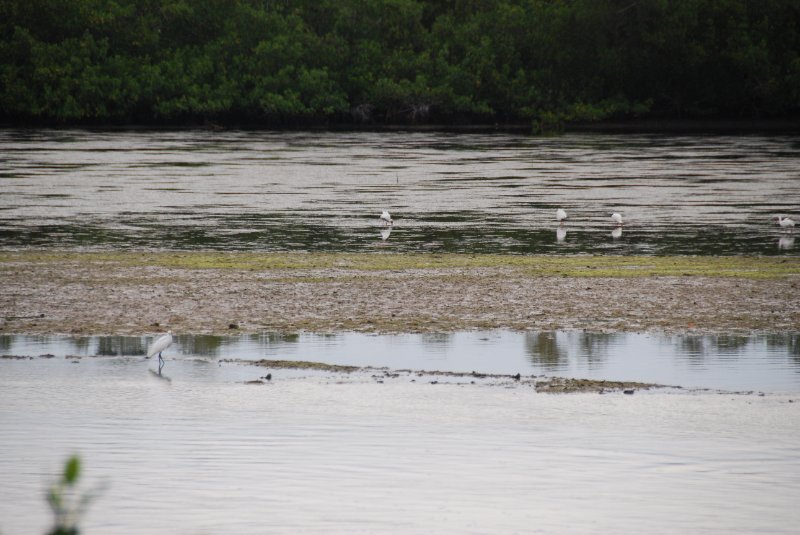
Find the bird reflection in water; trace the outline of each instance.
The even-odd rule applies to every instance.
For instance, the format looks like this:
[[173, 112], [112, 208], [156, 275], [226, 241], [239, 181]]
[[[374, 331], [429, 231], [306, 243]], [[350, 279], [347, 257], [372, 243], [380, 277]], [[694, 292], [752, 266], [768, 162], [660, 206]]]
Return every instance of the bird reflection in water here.
[[567, 229], [563, 226], [559, 226], [556, 231], [556, 239], [557, 243], [562, 243], [565, 241], [567, 233]]
[[778, 248], [781, 250], [786, 250], [790, 249], [794, 246], [795, 236], [781, 236], [778, 241]]
[[167, 376], [162, 374], [162, 371], [163, 365], [159, 367], [158, 371], [151, 369], [149, 369], [150, 373], [155, 377], [159, 379], [163, 380], [167, 382], [171, 382], [171, 378]]
[[392, 226], [389, 226], [385, 227], [380, 230], [381, 238], [385, 242], [389, 237], [392, 231], [393, 227]]
[[614, 228], [611, 232], [611, 236], [613, 239], [617, 239], [621, 238], [622, 234], [622, 228], [623, 227], [619, 226]]

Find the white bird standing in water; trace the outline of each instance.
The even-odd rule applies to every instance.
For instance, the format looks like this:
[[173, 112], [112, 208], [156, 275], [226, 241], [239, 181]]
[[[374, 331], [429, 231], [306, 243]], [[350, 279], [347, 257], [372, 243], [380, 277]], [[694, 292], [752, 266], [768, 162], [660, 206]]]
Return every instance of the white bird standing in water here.
[[559, 224], [564, 223], [562, 222], [568, 218], [567, 214], [564, 209], [559, 208], [556, 212], [556, 218]]
[[615, 212], [610, 215], [611, 219], [617, 226], [621, 226], [623, 225], [623, 221], [621, 213]]
[[795, 225], [795, 221], [788, 217], [775, 216], [773, 219], [782, 229], [789, 230], [793, 229]]
[[157, 354], [158, 354], [159, 364], [159, 371], [163, 365], [163, 360], [161, 353], [170, 346], [173, 342], [173, 338], [171, 329], [168, 332], [160, 337], [153, 343], [149, 349], [147, 354], [147, 358], [149, 358]]
[[393, 226], [393, 221], [388, 211], [384, 210], [381, 215], [380, 218], [381, 222], [385, 225]]

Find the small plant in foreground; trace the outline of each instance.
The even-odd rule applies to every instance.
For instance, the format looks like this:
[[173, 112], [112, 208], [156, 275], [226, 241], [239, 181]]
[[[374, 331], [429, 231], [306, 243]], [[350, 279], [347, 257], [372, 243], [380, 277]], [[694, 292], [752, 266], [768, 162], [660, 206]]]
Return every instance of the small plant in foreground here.
[[78, 535], [79, 531], [78, 524], [80, 519], [85, 512], [94, 497], [90, 492], [78, 496], [77, 484], [80, 474], [81, 464], [78, 455], [72, 455], [65, 464], [64, 470], [59, 480], [51, 486], [47, 493], [47, 501], [54, 515], [54, 526], [47, 535]]

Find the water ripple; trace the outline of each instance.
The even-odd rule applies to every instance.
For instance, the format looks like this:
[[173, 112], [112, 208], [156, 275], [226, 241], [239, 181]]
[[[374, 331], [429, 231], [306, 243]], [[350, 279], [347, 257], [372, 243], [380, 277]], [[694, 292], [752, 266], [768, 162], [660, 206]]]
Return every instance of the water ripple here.
[[[387, 243], [394, 250], [509, 253], [720, 254], [799, 254], [793, 243], [772, 226], [769, 218], [778, 213], [800, 216], [800, 152], [793, 136], [688, 136], [572, 134], [550, 139], [498, 134], [390, 133], [217, 132], [192, 131], [122, 132], [31, 130], [2, 130], [0, 144], [6, 167], [0, 178], [0, 247], [113, 247], [186, 249], [348, 251], [363, 250], [381, 239], [376, 215], [388, 208], [398, 223]], [[621, 210], [629, 224], [619, 242], [611, 242], [608, 212]], [[554, 208], [563, 207], [570, 213], [567, 240], [557, 241]], [[125, 230], [143, 226], [152, 229], [145, 235]], [[248, 230], [231, 239], [228, 229]], [[357, 219], [361, 225], [342, 224]]]

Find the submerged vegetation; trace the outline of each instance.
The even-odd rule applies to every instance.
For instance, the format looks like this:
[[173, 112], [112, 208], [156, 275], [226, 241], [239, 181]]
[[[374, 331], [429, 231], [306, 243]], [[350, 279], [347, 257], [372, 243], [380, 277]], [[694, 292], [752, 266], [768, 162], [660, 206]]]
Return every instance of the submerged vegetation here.
[[557, 128], [566, 121], [595, 121], [612, 118], [797, 118], [800, 103], [800, 4], [793, 0], [646, 0], [451, 0], [11, 0], [0, 3], [0, 121], [109, 124], [131, 122], [155, 124], [218, 123], [231, 122], [273, 126], [323, 124], [464, 124], [525, 123], [538, 130]]

